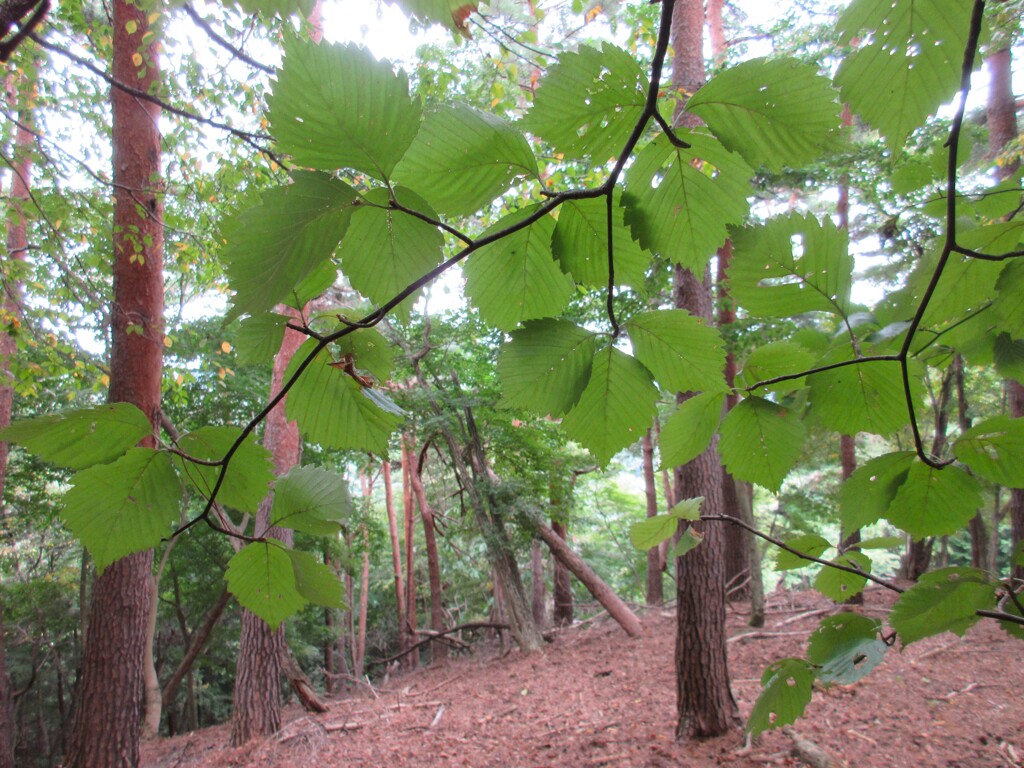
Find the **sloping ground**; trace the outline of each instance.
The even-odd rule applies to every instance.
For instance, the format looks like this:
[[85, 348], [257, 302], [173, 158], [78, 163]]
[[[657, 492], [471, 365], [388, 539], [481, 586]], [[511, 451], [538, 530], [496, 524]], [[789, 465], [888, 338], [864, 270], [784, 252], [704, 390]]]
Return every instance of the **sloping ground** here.
[[[792, 753], [794, 737], [812, 742], [831, 757], [833, 766], [932, 768], [990, 768], [1024, 765], [1024, 644], [984, 621], [961, 639], [948, 634], [918, 642], [903, 652], [893, 649], [879, 668], [856, 686], [817, 691], [806, 714], [789, 733], [770, 732], [746, 748], [741, 730], [720, 739], [680, 745], [673, 740], [675, 694], [672, 664], [674, 621], [671, 608], [648, 611], [643, 618], [649, 632], [633, 641], [607, 620], [596, 620], [559, 633], [543, 652], [527, 657], [514, 652], [501, 657], [493, 646], [476, 657], [453, 660], [444, 668], [394, 677], [383, 687], [334, 701], [328, 714], [312, 717], [292, 707], [285, 714], [286, 726], [278, 738], [237, 749], [227, 749], [227, 725], [159, 742], [144, 749], [143, 766], [156, 768], [389, 766], [471, 766], [475, 768], [518, 768], [610, 766], [726, 766], [803, 765]], [[766, 664], [783, 657], [803, 655], [807, 636], [831, 605], [814, 593], [772, 594], [766, 628], [747, 638], [743, 616], [730, 612], [730, 668], [741, 713], [747, 716], [760, 690], [759, 679]], [[865, 613], [884, 617], [893, 601], [887, 592], [869, 589]]]

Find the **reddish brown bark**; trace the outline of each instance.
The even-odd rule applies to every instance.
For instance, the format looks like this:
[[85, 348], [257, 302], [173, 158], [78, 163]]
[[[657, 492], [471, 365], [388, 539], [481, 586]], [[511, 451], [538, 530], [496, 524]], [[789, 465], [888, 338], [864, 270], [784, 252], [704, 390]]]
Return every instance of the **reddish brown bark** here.
[[551, 528], [537, 521], [534, 528], [539, 536], [548, 546], [554, 557], [576, 576], [592, 595], [629, 636], [636, 637], [643, 633], [643, 626], [633, 612], [584, 560], [571, 549], [562, 537]]
[[[555, 626], [570, 626], [574, 619], [574, 599], [570, 572], [563, 562], [557, 559], [554, 563], [553, 586], [553, 610], [552, 621]], [[567, 525], [556, 521], [552, 521], [551, 528], [563, 541], [567, 541]]]
[[[675, 659], [677, 690], [677, 738], [684, 739], [722, 735], [738, 723], [738, 710], [729, 685], [725, 624], [725, 594], [722, 526], [694, 524], [704, 537], [702, 543], [685, 556], [676, 559], [677, 592], [677, 634]], [[675, 4], [672, 22], [672, 45], [674, 52], [671, 81], [674, 90], [685, 98], [704, 82], [703, 40], [703, 6], [700, 0], [681, 0]], [[675, 469], [675, 499], [704, 497], [703, 513], [720, 515], [725, 513], [722, 489], [722, 467], [717, 452], [717, 439], [703, 453], [687, 465]], [[709, 321], [713, 319], [710, 270], [706, 269], [701, 277], [678, 265], [674, 270], [673, 304]], [[699, 121], [681, 109], [676, 109], [675, 124], [694, 126]]]
[[391, 542], [396, 601], [397, 635], [400, 652], [405, 652], [407, 636], [405, 629], [406, 625], [406, 608], [405, 604], [406, 594], [402, 569], [402, 549], [399, 537], [397, 518], [394, 501], [391, 467], [389, 461], [385, 459], [383, 463], [383, 478], [385, 494], [385, 505], [388, 518], [390, 538]]
[[[410, 468], [410, 481], [420, 511], [424, 532], [424, 541], [427, 557], [430, 598], [431, 628], [434, 632], [442, 632], [444, 628], [444, 617], [441, 579], [436, 537], [436, 529], [433, 511], [428, 503], [421, 473], [423, 468], [414, 462]], [[430, 644], [432, 666], [439, 666], [444, 664], [447, 658], [447, 646], [444, 642], [436, 641]]]
[[[645, 488], [646, 514], [648, 518], [657, 516], [659, 510], [654, 465], [654, 454], [652, 430], [648, 429], [642, 439], [642, 463]], [[646, 605], [660, 605], [664, 600], [663, 592], [662, 561], [659, 546], [654, 546], [647, 551], [646, 591], [645, 598]]]
[[367, 626], [369, 587], [369, 573], [370, 569], [369, 554], [369, 530], [364, 526], [363, 531], [363, 550], [360, 586], [360, 594], [358, 623], [354, 654], [354, 665], [357, 677], [361, 678], [365, 671], [365, 661]]
[[[154, 427], [159, 423], [163, 343], [162, 204], [159, 194], [160, 160], [159, 107], [112, 88], [112, 148], [114, 204], [114, 259], [109, 402], [131, 402], [147, 415]], [[86, 642], [69, 746], [64, 765], [68, 768], [102, 768], [138, 765], [143, 689], [143, 664], [153, 551], [145, 551], [121, 559], [98, 575], [93, 585]], [[158, 30], [150, 28], [146, 11], [123, 0], [113, 0], [113, 79], [147, 92], [157, 87], [159, 79]], [[147, 438], [142, 445], [154, 446], [154, 438]], [[132, 60], [141, 55], [142, 67]]]
[[[401, 455], [403, 498], [404, 540], [406, 575], [406, 596], [405, 600], [406, 614], [406, 624], [399, 629], [405, 637], [403, 648], [410, 648], [416, 642], [417, 616], [417, 603], [414, 546], [415, 534], [411, 476], [412, 472], [408, 435], [403, 434], [401, 444]], [[418, 668], [420, 660], [418, 647], [403, 656], [402, 665], [409, 669]]]

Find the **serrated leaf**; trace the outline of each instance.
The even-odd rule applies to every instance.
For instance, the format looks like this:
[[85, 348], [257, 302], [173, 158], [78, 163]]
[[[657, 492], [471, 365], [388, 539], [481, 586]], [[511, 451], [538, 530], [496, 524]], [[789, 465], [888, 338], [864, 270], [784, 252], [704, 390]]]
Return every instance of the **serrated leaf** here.
[[[551, 216], [545, 215], [532, 224], [481, 248], [467, 259], [463, 269], [466, 280], [465, 291], [487, 322], [503, 330], [512, 330], [519, 322], [557, 315], [567, 304], [574, 290], [573, 281], [560, 270], [552, 255], [551, 243], [555, 222]], [[539, 206], [529, 206], [503, 218], [485, 232], [481, 237], [488, 237], [530, 217]]]
[[289, 551], [277, 542], [251, 542], [234, 555], [229, 562], [225, 575], [229, 590], [242, 606], [265, 621], [273, 632], [288, 617], [297, 612], [306, 604], [306, 600], [296, 589], [294, 571]]
[[[217, 500], [224, 505], [249, 513], [255, 513], [260, 503], [266, 495], [274, 476], [270, 453], [250, 435], [233, 455], [227, 468], [223, 482], [218, 492]], [[179, 439], [178, 448], [186, 454], [201, 460], [220, 460], [240, 434], [240, 428], [228, 426], [208, 426], [192, 431]], [[220, 468], [187, 461], [176, 455], [173, 460], [179, 470], [199, 493], [208, 498], [216, 482]]]
[[340, 579], [325, 564], [321, 563], [310, 553], [292, 549], [285, 550], [291, 562], [296, 592], [307, 602], [327, 608], [344, 609], [343, 591]]
[[[342, 371], [332, 366], [333, 358], [323, 349], [312, 362], [289, 392], [286, 401], [286, 410], [288, 417], [297, 421], [301, 432], [307, 438], [324, 446], [342, 449], [348, 448], [386, 455], [391, 434], [402, 421], [401, 417], [382, 409], [363, 394], [361, 385]], [[285, 374], [287, 381], [315, 345], [316, 341], [310, 340], [298, 350]]]
[[[437, 228], [412, 215], [389, 208], [390, 194], [387, 189], [375, 189], [366, 193], [351, 218], [351, 222], [338, 250], [343, 270], [354, 288], [376, 305], [384, 304], [412, 283], [438, 265], [442, 258], [443, 237]], [[393, 191], [403, 205], [436, 219], [436, 215], [418, 195], [400, 188]]]
[[1024, 259], [1015, 259], [1006, 264], [1000, 273], [996, 283], [997, 295], [992, 308], [998, 320], [998, 326], [1000, 330], [1009, 334], [1013, 340], [1024, 340]]
[[633, 316], [626, 325], [636, 358], [650, 371], [662, 388], [671, 391], [722, 391], [725, 387], [723, 372], [725, 357], [722, 341], [717, 329], [683, 309], [647, 311]]
[[954, 455], [975, 473], [996, 484], [1011, 488], [1024, 488], [1024, 419], [1005, 416], [997, 416], [976, 425], [961, 435], [954, 444]]
[[0, 431], [0, 439], [21, 445], [45, 461], [73, 469], [81, 469], [96, 464], [107, 463], [121, 456], [145, 437], [153, 433], [153, 428], [145, 414], [131, 403], [111, 403], [105, 405], [16, 421]]
[[[854, 435], [862, 431], [886, 436], [903, 428], [909, 419], [903, 388], [900, 364], [894, 361], [873, 361], [845, 366], [814, 374], [808, 378], [811, 390], [811, 413], [827, 428], [840, 434]], [[913, 390], [915, 397], [915, 405], [919, 404], [919, 383]]]
[[981, 487], [974, 477], [956, 466], [948, 466], [940, 470], [916, 461], [910, 468], [905, 481], [900, 486], [886, 516], [892, 524], [910, 534], [914, 539], [951, 534], [966, 526], [982, 504]]
[[656, 547], [673, 536], [679, 527], [679, 518], [669, 515], [656, 515], [632, 524], [629, 532], [630, 540], [636, 549], [643, 551]]
[[[759, 382], [809, 369], [814, 366], [817, 356], [802, 346], [790, 341], [778, 341], [756, 347], [747, 358], [737, 379], [738, 386], [750, 387]], [[805, 376], [762, 387], [766, 392], [790, 392], [803, 387], [806, 381]]]
[[700, 496], [681, 500], [674, 505], [667, 514], [680, 520], [695, 521], [699, 519], [701, 507], [704, 501], [704, 497]]
[[[787, 546], [811, 557], [819, 557], [832, 546], [827, 540], [815, 534], [806, 534], [791, 538], [786, 541]], [[775, 569], [779, 571], [792, 570], [812, 565], [813, 561], [804, 558], [784, 549], [778, 549], [776, 555], [776, 562]]]
[[717, 392], [706, 392], [684, 401], [676, 412], [670, 416], [661, 429], [659, 444], [659, 451], [662, 468], [682, 466], [698, 456], [707, 448], [717, 430], [721, 419], [724, 394]]
[[64, 495], [62, 516], [67, 526], [92, 554], [98, 573], [121, 557], [156, 546], [179, 520], [182, 502], [181, 485], [174, 471], [168, 454], [145, 448], [133, 448], [113, 463], [96, 465], [80, 471], [71, 478], [72, 488]]
[[905, 480], [911, 467], [916, 462], [916, 455], [908, 450], [886, 454], [870, 460], [856, 470], [843, 484], [839, 491], [840, 519], [843, 530], [854, 531], [871, 524], [886, 516], [899, 488]]
[[[814, 582], [814, 588], [824, 596], [836, 602], [843, 602], [862, 591], [867, 581], [866, 577], [823, 565]], [[835, 558], [830, 562], [857, 568], [867, 573], [871, 571], [871, 559], [860, 551], [848, 551]]]
[[[607, 211], [605, 198], [569, 200], [561, 206], [552, 241], [552, 250], [563, 270], [570, 274], [578, 284], [596, 288], [606, 288], [609, 281]], [[617, 285], [627, 285], [638, 289], [643, 287], [646, 270], [652, 260], [640, 247], [624, 223], [624, 209], [615, 204], [612, 209], [612, 239], [615, 281]]]
[[890, 623], [897, 632], [904, 647], [919, 640], [948, 630], [961, 636], [979, 619], [975, 612], [980, 609], [993, 609], [996, 601], [996, 586], [989, 582], [984, 572], [974, 568], [952, 567], [924, 574], [915, 585], [901, 595], [895, 604], [889, 618]]
[[239, 362], [245, 364], [259, 364], [271, 359], [280, 348], [284, 336], [287, 323], [294, 318], [274, 313], [264, 313], [247, 317], [241, 321], [235, 340], [236, 355]]
[[403, 71], [395, 73], [389, 60], [376, 60], [367, 49], [353, 44], [315, 44], [294, 38], [286, 43], [284, 60], [268, 100], [270, 126], [281, 150], [289, 154], [301, 165], [326, 171], [352, 169], [381, 180], [388, 180], [395, 166], [409, 148], [420, 127], [421, 108], [419, 98], [410, 95], [408, 79]]
[[1001, 377], [1014, 380], [1019, 384], [1024, 384], [1024, 339], [1014, 340], [1006, 333], [1000, 333], [996, 338], [994, 344], [994, 361], [996, 370]]
[[753, 171], [739, 155], [730, 152], [707, 133], [680, 130], [677, 135], [691, 146], [687, 149], [674, 147], [664, 136], [657, 137], [638, 154], [626, 177], [626, 191], [623, 197], [627, 223], [642, 246], [701, 274], [715, 250], [726, 241], [729, 226], [740, 224], [749, 212], [748, 195]]
[[770, 317], [786, 317], [812, 311], [823, 311], [845, 316], [849, 312], [854, 260], [849, 251], [847, 231], [835, 226], [827, 216], [821, 224], [813, 215], [791, 215], [770, 220], [767, 224], [743, 228], [733, 234], [733, 254], [728, 273], [731, 294], [738, 304], [754, 315]]
[[812, 688], [815, 678], [814, 669], [808, 661], [802, 659], [790, 658], [775, 662], [766, 669], [762, 677], [762, 691], [752, 710], [746, 726], [748, 732], [755, 737], [763, 731], [780, 727], [793, 722], [802, 715], [812, 696]]
[[742, 155], [752, 167], [764, 165], [777, 173], [786, 166], [799, 167], [814, 159], [822, 152], [830, 134], [839, 127], [839, 104], [828, 78], [819, 74], [817, 66], [785, 58], [749, 60], [718, 73], [686, 102], [686, 110], [702, 119], [726, 147]]
[[372, 328], [361, 328], [335, 342], [335, 349], [340, 356], [352, 355], [355, 368], [370, 373], [382, 382], [388, 381], [394, 368], [394, 351], [392, 346], [380, 332]]
[[255, 314], [264, 312], [279, 303], [288, 303], [295, 289], [303, 280], [323, 267], [346, 231], [357, 195], [350, 186], [325, 174], [309, 172], [295, 172], [291, 184], [270, 190], [263, 195], [261, 204], [234, 215], [221, 227], [226, 244], [220, 254], [226, 265], [230, 288], [235, 292], [228, 320], [245, 313]]
[[420, 131], [395, 171], [395, 178], [421, 195], [438, 212], [454, 216], [467, 216], [484, 208], [510, 187], [518, 177], [537, 175], [536, 159], [524, 136], [515, 128], [496, 116], [476, 110], [466, 105], [444, 105], [435, 108], [426, 114]]
[[704, 540], [704, 534], [691, 527], [687, 527], [682, 533], [675, 546], [667, 553], [666, 558], [671, 561], [684, 556], [699, 545]]
[[857, 46], [842, 62], [836, 76], [843, 100], [849, 103], [852, 112], [860, 116], [883, 134], [894, 149], [902, 146], [905, 138], [956, 91], [970, 24], [972, 5], [966, 2], [949, 3], [942, 0], [912, 0], [896, 3], [885, 0], [857, 0], [846, 9], [838, 23], [843, 42], [848, 44], [855, 38], [868, 43]]
[[595, 357], [591, 377], [578, 402], [563, 419], [562, 425], [569, 437], [587, 448], [601, 465], [605, 465], [620, 450], [636, 442], [653, 422], [658, 394], [647, 370], [633, 358], [611, 346], [598, 352]]
[[645, 106], [648, 87], [647, 76], [634, 56], [609, 43], [605, 43], [599, 48], [583, 45], [573, 52], [562, 53], [543, 78], [534, 98], [534, 102], [524, 121], [526, 130], [544, 139], [558, 152], [571, 159], [592, 159], [598, 163], [604, 163], [621, 152]]
[[543, 319], [527, 323], [523, 328], [513, 331], [509, 342], [503, 344], [499, 352], [497, 370], [503, 396], [501, 405], [524, 408], [540, 415], [561, 416], [576, 404], [590, 376], [595, 348], [595, 334], [565, 320]]
[[477, 10], [479, 3], [465, 0], [386, 0], [390, 4], [396, 5], [408, 15], [424, 23], [438, 23], [451, 30], [466, 34], [466, 21], [469, 15]]
[[818, 679], [827, 684], [850, 685], [857, 682], [871, 672], [883, 659], [889, 646], [879, 637], [881, 622], [853, 613], [846, 612], [824, 619], [810, 636], [808, 646], [808, 660], [819, 666]]
[[766, 399], [749, 396], [732, 409], [723, 420], [720, 430], [719, 451], [724, 465], [735, 478], [758, 484], [772, 491], [778, 491], [787, 475], [802, 454], [806, 431], [798, 414]]
[[273, 503], [270, 514], [270, 525], [283, 527], [316, 535], [328, 536], [337, 534], [346, 518], [352, 513], [352, 503], [345, 478], [337, 474], [317, 467], [307, 466], [295, 466], [275, 483]]

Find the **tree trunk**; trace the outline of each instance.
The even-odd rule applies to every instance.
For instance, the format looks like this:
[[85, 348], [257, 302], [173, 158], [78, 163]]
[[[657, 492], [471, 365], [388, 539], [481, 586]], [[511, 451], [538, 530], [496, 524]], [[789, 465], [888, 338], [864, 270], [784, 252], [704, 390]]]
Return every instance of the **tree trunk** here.
[[[704, 536], [702, 543], [686, 555], [676, 559], [677, 627], [675, 659], [677, 690], [677, 738], [681, 740], [722, 735], [738, 723], [738, 709], [729, 686], [725, 623], [725, 592], [722, 526], [693, 524]], [[704, 8], [700, 0], [681, 0], [675, 4], [672, 22], [672, 45], [674, 52], [671, 86], [680, 93], [693, 93], [704, 81], [703, 39]], [[717, 439], [689, 464], [675, 469], [675, 499], [704, 497], [703, 513], [725, 515], [722, 487], [722, 466], [717, 453]], [[673, 304], [710, 323], [713, 318], [710, 269], [704, 269], [703, 280], [678, 264], [674, 269]], [[677, 109], [675, 123], [694, 125], [697, 121], [691, 116]]]
[[[254, 738], [265, 737], [276, 733], [281, 727], [280, 713], [281, 699], [280, 682], [285, 645], [283, 624], [273, 631], [264, 621], [243, 608], [241, 634], [231, 722], [231, 744], [238, 747]], [[285, 475], [301, 459], [301, 441], [297, 424], [288, 420], [285, 411], [286, 397], [268, 413], [264, 431], [264, 445], [271, 455], [277, 476]], [[285, 372], [292, 358], [305, 339], [305, 335], [287, 328], [273, 363], [270, 392], [271, 399], [281, 390]], [[257, 534], [275, 538], [290, 546], [292, 538], [290, 530], [269, 526], [273, 497], [270, 493], [260, 504], [256, 515], [255, 530]], [[279, 304], [275, 311], [300, 318], [302, 314]]]
[[393, 486], [390, 462], [384, 458], [383, 465], [383, 478], [385, 493], [385, 503], [391, 542], [396, 602], [397, 637], [400, 653], [406, 651], [406, 611], [405, 602], [406, 594], [402, 569], [402, 549], [399, 537], [397, 518], [394, 503]]
[[545, 577], [545, 565], [541, 540], [535, 539], [531, 543], [531, 577], [532, 597], [531, 604], [534, 621], [538, 628], [543, 629], [547, 623], [547, 616], [546, 607], [547, 593]]
[[[33, 135], [28, 129], [31, 113], [27, 100], [19, 97], [19, 77], [11, 73], [6, 82], [7, 100], [10, 111], [20, 116], [20, 123], [15, 136], [11, 186], [8, 206], [6, 236], [7, 254], [2, 265], [3, 288], [0, 294], [0, 313], [6, 326], [13, 330], [0, 333], [0, 429], [6, 428], [11, 422], [13, 403], [13, 388], [11, 384], [11, 363], [17, 353], [17, 343], [13, 331], [22, 316], [22, 282], [15, 276], [28, 248], [27, 225], [23, 210], [24, 203], [30, 199]], [[15, 734], [10, 685], [3, 645], [2, 601], [0, 601], [0, 768], [14, 768]], [[7, 442], [0, 442], [0, 516], [6, 516], [6, 505], [3, 500], [5, 488], [9, 446]]]
[[[159, 423], [163, 343], [162, 203], [158, 192], [160, 173], [160, 108], [115, 88], [111, 90], [114, 215], [113, 235], [114, 257], [109, 401], [134, 403], [156, 427]], [[153, 555], [151, 550], [124, 557], [95, 578], [89, 610], [88, 630], [68, 752], [64, 764], [66, 768], [103, 768], [138, 765], [143, 691], [143, 663]], [[149, 27], [150, 11], [123, 0], [113, 0], [113, 79], [147, 92], [157, 89], [160, 75], [158, 52], [159, 29]], [[143, 440], [143, 446], [155, 447], [155, 438]], [[144, 64], [140, 67], [132, 58], [140, 56]]]
[[593, 596], [630, 637], [637, 637], [643, 633], [643, 626], [633, 612], [603, 580], [590, 567], [586, 562], [570, 548], [563, 538], [551, 528], [538, 521], [534, 525], [536, 532], [547, 545], [555, 558], [574, 574]]
[[150, 576], [150, 597], [146, 633], [143, 669], [145, 692], [145, 705], [142, 735], [144, 739], [151, 740], [159, 737], [163, 709], [161, 691], [156, 665], [154, 649], [159, 605], [159, 585], [169, 557], [178, 539], [173, 539], [167, 543], [155, 574]]
[[[365, 526], [363, 530], [364, 546], [360, 585], [360, 596], [357, 635], [355, 644], [353, 665], [358, 679], [363, 677], [365, 670], [365, 662], [367, 627], [370, 565], [369, 554], [369, 535], [368, 530]], [[358, 652], [358, 660], [354, 657]]]
[[[407, 434], [403, 434], [401, 442], [401, 463], [402, 469], [404, 536], [406, 572], [406, 596], [405, 600], [406, 614], [406, 624], [400, 628], [405, 637], [403, 648], [410, 648], [416, 643], [417, 615], [417, 602], [414, 545], [415, 533], [412, 494], [411, 465]], [[402, 664], [407, 669], [416, 669], [419, 665], [419, 648], [412, 648], [412, 650], [402, 658]]]
[[165, 683], [161, 692], [162, 706], [166, 711], [171, 709], [182, 681], [192, 670], [194, 662], [199, 656], [220, 619], [230, 599], [230, 594], [224, 588], [212, 607], [208, 610], [201, 627], [190, 635], [187, 649], [177, 667]]
[[[410, 481], [421, 514], [427, 558], [430, 599], [431, 629], [435, 632], [441, 632], [445, 628], [440, 568], [436, 537], [436, 529], [433, 512], [428, 503], [422, 480], [422, 467], [416, 464], [411, 464]], [[431, 655], [431, 666], [437, 667], [445, 664], [447, 657], [447, 646], [442, 640], [430, 643]]]
[[[854, 435], [841, 435], [840, 440], [840, 451], [842, 479], [846, 482], [856, 469], [856, 440]], [[855, 547], [861, 543], [861, 532], [859, 528], [849, 532], [844, 530], [840, 532], [841, 548], [844, 552]], [[848, 598], [843, 602], [848, 605], [863, 605], [864, 599], [862, 591]]]
[[[761, 551], [757, 539], [752, 535], [747, 537], [748, 558], [751, 565], [750, 590], [751, 613], [748, 623], [751, 627], [764, 627], [766, 609]], [[755, 527], [755, 522], [753, 511], [753, 489], [750, 483], [736, 481], [735, 486], [741, 518], [748, 526]]]
[[[1011, 522], [1012, 552], [1017, 552], [1024, 541], [1024, 489], [1010, 489], [1009, 515]], [[1024, 417], [1024, 388], [1016, 381], [1010, 380], [1005, 383], [1007, 384], [1010, 415], [1016, 418]], [[1024, 567], [1017, 565], [1012, 568], [1013, 579], [1024, 579]]]
[[[571, 626], [574, 620], [574, 599], [570, 572], [563, 562], [556, 558], [553, 567], [553, 624], [560, 627]], [[551, 528], [562, 540], [567, 542], [567, 525], [556, 521], [552, 521]]]
[[[657, 516], [659, 510], [654, 466], [652, 429], [648, 429], [642, 439], [642, 463], [645, 488], [646, 514], [648, 518]], [[663, 601], [663, 588], [662, 563], [659, 547], [655, 546], [647, 551], [646, 587], [645, 598], [646, 604], [650, 606], [660, 605]]]
[[328, 705], [320, 698], [308, 677], [297, 663], [287, 644], [283, 642], [281, 665], [292, 689], [296, 694], [301, 704], [306, 711], [317, 713], [323, 713], [329, 710]]

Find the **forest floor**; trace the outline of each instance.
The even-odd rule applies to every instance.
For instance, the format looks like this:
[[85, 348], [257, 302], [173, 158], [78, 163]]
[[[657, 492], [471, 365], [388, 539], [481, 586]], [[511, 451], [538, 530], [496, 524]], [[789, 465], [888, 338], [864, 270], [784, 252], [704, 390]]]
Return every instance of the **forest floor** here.
[[[675, 693], [673, 669], [674, 612], [670, 607], [647, 610], [642, 616], [648, 632], [632, 640], [604, 616], [558, 632], [542, 652], [531, 655], [501, 652], [497, 644], [482, 646], [474, 655], [451, 659], [445, 667], [393, 675], [386, 683], [333, 700], [328, 713], [311, 717], [292, 704], [284, 713], [284, 727], [278, 737], [230, 749], [228, 724], [164, 740], [144, 747], [143, 764], [147, 768], [225, 768], [235, 766], [270, 768], [357, 766], [465, 766], [474, 768], [699, 767], [804, 766], [793, 750], [798, 741], [809, 741], [827, 754], [830, 766], [905, 768], [993, 768], [1024, 765], [1024, 646], [989, 621], [981, 621], [961, 639], [949, 633], [920, 641], [901, 652], [893, 648], [879, 667], [857, 685], [816, 691], [804, 717], [786, 732], [770, 731], [748, 746], [740, 729], [722, 738], [681, 744], [674, 741]], [[737, 604], [730, 608], [729, 662], [734, 694], [745, 718], [759, 694], [762, 670], [775, 659], [805, 655], [807, 636], [833, 606], [815, 593], [776, 593], [769, 596], [766, 626], [752, 634]], [[885, 619], [893, 600], [889, 592], [868, 589], [864, 614]]]

